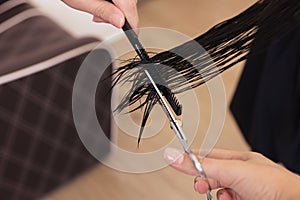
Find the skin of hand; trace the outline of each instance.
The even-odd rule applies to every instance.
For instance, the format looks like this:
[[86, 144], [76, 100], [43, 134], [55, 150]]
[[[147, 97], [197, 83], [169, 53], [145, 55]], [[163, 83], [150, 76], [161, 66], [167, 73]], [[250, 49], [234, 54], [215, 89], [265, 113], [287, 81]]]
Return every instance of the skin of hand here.
[[117, 28], [121, 28], [124, 24], [126, 16], [129, 23], [135, 30], [138, 26], [138, 19], [137, 4], [137, 0], [113, 0], [114, 4], [104, 0], [61, 0], [66, 4], [75, 9], [83, 11], [89, 13], [93, 15], [93, 21], [98, 22], [104, 22], [109, 23], [117, 27]]
[[[217, 149], [209, 153], [207, 157], [200, 160], [203, 168], [208, 178], [208, 181], [211, 189], [220, 189], [217, 193], [217, 198], [220, 200], [251, 200], [255, 199], [274, 200], [295, 200], [300, 198], [300, 177], [275, 163], [258, 153], [250, 152], [241, 152]], [[169, 148], [165, 152], [164, 158], [173, 168], [190, 175], [199, 176], [188, 156], [175, 149]], [[195, 177], [194, 187], [197, 192], [204, 194], [209, 188], [207, 182], [199, 177]], [[199, 153], [194, 152], [196, 156]]]

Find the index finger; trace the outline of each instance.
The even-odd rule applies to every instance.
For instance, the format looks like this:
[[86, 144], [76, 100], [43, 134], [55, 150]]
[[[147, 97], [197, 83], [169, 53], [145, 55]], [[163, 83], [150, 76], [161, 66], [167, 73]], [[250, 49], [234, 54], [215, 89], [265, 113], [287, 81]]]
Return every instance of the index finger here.
[[132, 27], [134, 29], [138, 28], [138, 25], [139, 21], [137, 9], [137, 0], [109, 0], [113, 2], [124, 14], [129, 23]]
[[237, 151], [228, 150], [220, 149], [214, 149], [206, 156], [209, 158], [217, 159], [228, 160], [239, 160], [246, 161], [250, 159], [251, 155], [250, 156], [249, 152]]

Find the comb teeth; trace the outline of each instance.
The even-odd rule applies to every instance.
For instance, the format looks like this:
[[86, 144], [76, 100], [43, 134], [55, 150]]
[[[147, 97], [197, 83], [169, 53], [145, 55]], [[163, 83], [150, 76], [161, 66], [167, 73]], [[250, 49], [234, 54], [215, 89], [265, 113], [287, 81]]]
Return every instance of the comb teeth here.
[[159, 84], [159, 88], [162, 93], [168, 102], [169, 104], [172, 108], [175, 114], [178, 116], [182, 115], [182, 106], [179, 102], [179, 101], [175, 95], [170, 89], [164, 86], [160, 85]]

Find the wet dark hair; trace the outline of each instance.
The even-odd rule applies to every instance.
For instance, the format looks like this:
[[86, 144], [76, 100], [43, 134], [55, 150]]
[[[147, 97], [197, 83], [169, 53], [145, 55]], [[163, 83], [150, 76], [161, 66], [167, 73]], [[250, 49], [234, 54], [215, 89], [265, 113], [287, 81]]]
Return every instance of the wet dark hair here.
[[[239, 15], [218, 24], [203, 34], [190, 41], [176, 47], [170, 50], [159, 53], [151, 57], [151, 65], [146, 67], [149, 69], [154, 68], [158, 72], [169, 89], [176, 94], [197, 87], [221, 73], [238, 63], [267, 49], [270, 42], [299, 26], [300, 22], [300, 0], [260, 0]], [[132, 105], [138, 101], [142, 102], [138, 106], [131, 110], [132, 111], [145, 106], [144, 117], [141, 131], [145, 124], [151, 110], [157, 101], [157, 97], [152, 87], [148, 82], [143, 72], [141, 61], [135, 59], [121, 67], [114, 73], [115, 77], [115, 84], [124, 81], [129, 81], [133, 82], [133, 86], [121, 102], [117, 108], [118, 112], [127, 106]], [[255, 39], [258, 33], [260, 41], [256, 41], [255, 51], [250, 51], [254, 39]], [[207, 52], [200, 51], [193, 45], [195, 42], [201, 45]], [[173, 73], [175, 69], [179, 73]], [[207, 62], [211, 60], [214, 62]]]

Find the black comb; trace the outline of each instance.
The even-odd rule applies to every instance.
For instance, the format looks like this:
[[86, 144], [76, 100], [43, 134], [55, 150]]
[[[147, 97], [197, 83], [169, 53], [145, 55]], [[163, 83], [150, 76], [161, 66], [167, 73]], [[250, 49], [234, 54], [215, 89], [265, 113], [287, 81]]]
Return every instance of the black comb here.
[[178, 116], [182, 115], [182, 106], [179, 102], [177, 98], [173, 92], [168, 88], [164, 86], [160, 85], [158, 85], [159, 90], [160, 90], [165, 98], [168, 102], [169, 104], [172, 108], [175, 114]]
[[[125, 22], [122, 28], [129, 41], [140, 58], [141, 59], [141, 63], [151, 63], [151, 60], [146, 51], [139, 40], [137, 35], [134, 31], [131, 26], [128, 22], [126, 18], [125, 17]], [[172, 108], [175, 114], [178, 116], [182, 114], [182, 105], [180, 105], [178, 100], [172, 91], [168, 88], [164, 86], [160, 85], [160, 89], [162, 93], [165, 97], [169, 104]], [[148, 117], [149, 117], [149, 114], [153, 107], [153, 102], [152, 102], [150, 107], [149, 108], [148, 106], [149, 110], [146, 109], [144, 114], [143, 121], [140, 132], [138, 142], [139, 143], [141, 136], [142, 133]], [[113, 4], [114, 4], [112, 0], [106, 0], [109, 2]], [[159, 78], [159, 72], [155, 73]], [[162, 77], [159, 79], [163, 81]]]
[[[125, 17], [125, 22], [122, 28], [122, 29], [126, 35], [131, 44], [138, 55], [142, 61], [146, 63], [150, 63], [150, 58], [140, 42], [137, 35], [134, 31], [131, 26], [128, 22], [126, 18]], [[106, 0], [109, 2], [113, 4], [114, 4], [112, 0]]]

